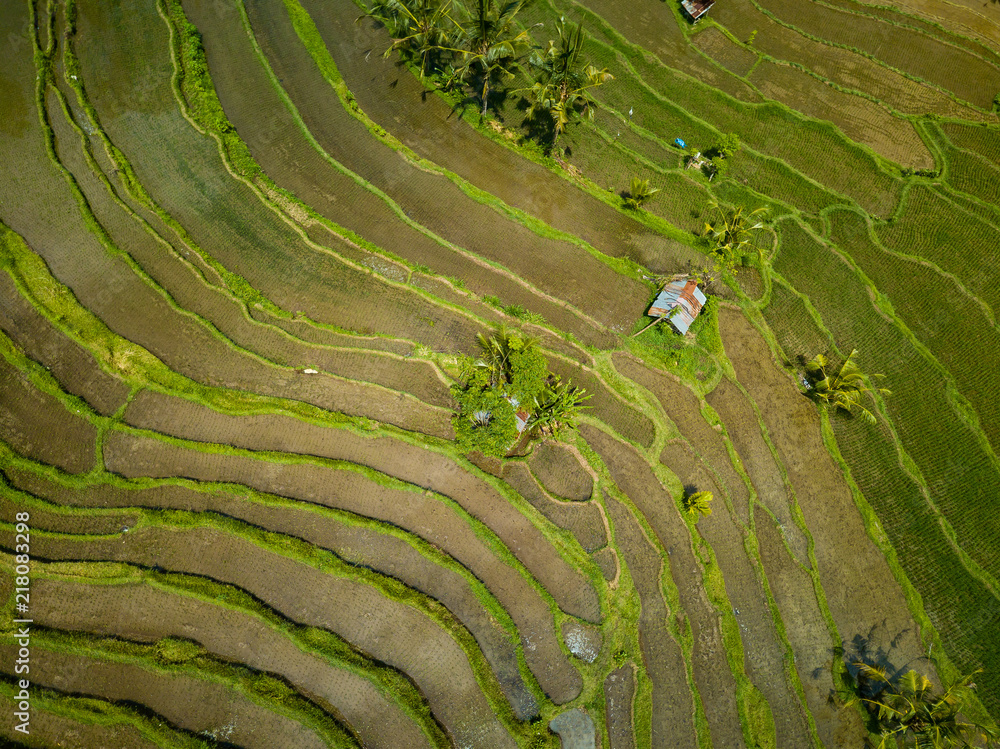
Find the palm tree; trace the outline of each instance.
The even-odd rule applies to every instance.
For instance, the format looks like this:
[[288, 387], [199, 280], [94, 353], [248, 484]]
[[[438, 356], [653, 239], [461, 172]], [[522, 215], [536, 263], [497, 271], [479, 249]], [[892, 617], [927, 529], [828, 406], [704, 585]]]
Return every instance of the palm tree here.
[[932, 683], [927, 677], [911, 670], [891, 683], [884, 671], [862, 662], [852, 664], [857, 668], [858, 677], [882, 686], [872, 696], [866, 697], [861, 690], [848, 704], [862, 703], [877, 721], [879, 729], [879, 749], [912, 745], [924, 749], [947, 749], [951, 747], [997, 746], [998, 733], [991, 728], [960, 719], [965, 702], [976, 688], [972, 680], [976, 672], [961, 677], [940, 694], [934, 692]]
[[579, 416], [582, 409], [587, 407], [582, 404], [592, 396], [583, 389], [562, 382], [558, 375], [553, 375], [540, 396], [536, 396], [534, 400], [535, 409], [528, 421], [526, 428], [557, 439], [563, 428], [576, 429]]
[[[869, 388], [865, 381], [865, 377], [853, 359], [859, 353], [855, 348], [840, 367], [832, 374], [826, 373], [830, 362], [823, 354], [819, 354], [806, 364], [809, 391], [812, 396], [826, 403], [853, 413], [855, 408], [859, 410], [863, 418], [870, 423], [875, 423], [875, 416], [861, 404], [861, 397], [867, 393], [876, 393], [889, 396], [892, 392], [883, 388]], [[872, 378], [883, 378], [884, 374], [871, 375]]]
[[557, 22], [559, 38], [558, 47], [552, 39], [544, 53], [535, 53], [529, 62], [536, 72], [535, 83], [528, 91], [531, 105], [527, 112], [528, 119], [533, 119], [541, 112], [548, 113], [554, 124], [553, 147], [575, 114], [585, 115], [592, 119], [595, 104], [588, 91], [614, 78], [606, 69], [600, 70], [581, 59], [582, 48], [584, 43], [582, 23], [567, 31], [564, 17]]
[[465, 6], [470, 20], [460, 25], [453, 47], [447, 49], [460, 56], [461, 62], [454, 68], [450, 77], [451, 81], [459, 80], [475, 84], [482, 101], [482, 116], [486, 115], [489, 95], [495, 80], [513, 78], [519, 50], [529, 45], [530, 38], [526, 30], [517, 31], [513, 21], [526, 0], [474, 0], [472, 7]]
[[[732, 211], [725, 210], [715, 201], [711, 201], [708, 207], [717, 213], [717, 220], [713, 223], [706, 222], [704, 232], [713, 242], [714, 246], [710, 253], [722, 265], [733, 268], [747, 255], [754, 237], [754, 232], [763, 227], [762, 215], [767, 211], [763, 206], [747, 213], [742, 206]], [[763, 260], [762, 251], [758, 248], [758, 259]]]
[[366, 15], [384, 23], [394, 40], [384, 54], [387, 58], [394, 49], [408, 51], [421, 61], [420, 76], [426, 76], [434, 56], [448, 44], [450, 37], [457, 28], [457, 24], [450, 16], [451, 0], [376, 0]]
[[479, 345], [481, 356], [476, 362], [476, 366], [483, 368], [488, 372], [488, 376], [491, 387], [496, 387], [512, 381], [512, 358], [515, 353], [531, 351], [537, 347], [538, 339], [522, 335], [501, 324], [496, 329], [488, 338], [482, 333], [477, 333], [477, 341]]
[[712, 509], [709, 503], [714, 499], [712, 492], [708, 491], [700, 491], [685, 496], [683, 502], [686, 511], [691, 514], [705, 516], [711, 515]]
[[637, 210], [660, 190], [651, 186], [649, 179], [641, 179], [637, 177], [633, 177], [631, 181], [630, 188], [624, 200], [626, 207]]

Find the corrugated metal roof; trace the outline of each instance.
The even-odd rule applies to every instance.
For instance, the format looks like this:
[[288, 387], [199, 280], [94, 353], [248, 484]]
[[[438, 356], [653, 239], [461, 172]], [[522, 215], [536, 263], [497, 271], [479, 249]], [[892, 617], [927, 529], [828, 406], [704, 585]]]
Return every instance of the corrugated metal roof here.
[[527, 410], [520, 407], [520, 403], [518, 399], [510, 395], [504, 396], [514, 409], [515, 413], [517, 430], [519, 434], [524, 431], [531, 417], [531, 413]]
[[707, 12], [714, 4], [714, 0], [681, 0], [681, 5], [693, 21], [698, 19]]
[[657, 296], [650, 308], [648, 314], [652, 317], [658, 317], [670, 314], [672, 310], [678, 310], [668, 319], [674, 327], [681, 335], [686, 333], [708, 299], [699, 288], [696, 282], [692, 280], [678, 280], [667, 284]]

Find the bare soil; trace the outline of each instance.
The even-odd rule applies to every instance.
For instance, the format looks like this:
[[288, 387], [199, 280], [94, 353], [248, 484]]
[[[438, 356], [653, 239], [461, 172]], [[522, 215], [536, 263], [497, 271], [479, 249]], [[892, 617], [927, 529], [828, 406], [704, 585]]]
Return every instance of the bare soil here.
[[[391, 250], [442, 275], [462, 278], [475, 293], [496, 295], [509, 304], [519, 304], [589, 342], [607, 345], [613, 342], [566, 308], [529, 291], [508, 273], [490, 267], [441, 244], [419, 230], [403, 223], [389, 205], [328, 162], [303, 136], [257, 60], [235, 7], [189, 3], [185, 9], [190, 20], [202, 30], [213, 80], [228, 117], [269, 176], [318, 212], [383, 248]], [[571, 250], [580, 256], [574, 262], [600, 265], [580, 250], [543, 239], [471, 199], [448, 180], [408, 163], [387, 147], [378, 143], [360, 122], [348, 114], [298, 38], [283, 7], [251, 3], [247, 5], [254, 32], [273, 69], [311, 132], [327, 153], [391, 196], [413, 220], [460, 248], [506, 265], [517, 264], [526, 251], [534, 258], [546, 257], [556, 248], [559, 252], [553, 263]], [[537, 284], [545, 279], [545, 269], [521, 267], [514, 274]]]
[[759, 554], [770, 589], [782, 618], [807, 706], [815, 721], [818, 734], [826, 747], [853, 745], [864, 732], [860, 717], [856, 712], [842, 709], [830, 699], [834, 686], [831, 669], [835, 642], [821, 611], [810, 575], [789, 553], [780, 529], [771, 517], [757, 507], [755, 528]]
[[606, 581], [611, 582], [617, 579], [619, 572], [618, 554], [613, 548], [605, 548], [593, 553], [591, 556], [594, 562], [600, 569]]
[[[126, 528], [134, 527], [139, 517], [137, 513], [125, 511], [105, 513], [99, 515], [67, 514], [35, 507], [30, 512], [31, 528], [35, 530], [73, 534], [94, 535], [115, 534]], [[12, 524], [16, 522], [16, 514], [24, 509], [15, 502], [5, 501], [0, 503], [0, 520]], [[3, 474], [8, 480], [13, 481], [9, 476]]]
[[[462, 517], [425, 495], [388, 489], [372, 483], [353, 472], [324, 469], [314, 466], [281, 466], [220, 456], [210, 456], [206, 471], [215, 479], [234, 481], [254, 488], [341, 508], [389, 522], [424, 537], [464, 565], [493, 593], [517, 625], [528, 664], [547, 694], [559, 704], [578, 696], [583, 680], [561, 650], [554, 631], [551, 609], [522, 576], [495, 556]], [[492, 664], [517, 711], [530, 716], [535, 708], [533, 699], [521, 681], [509, 636], [489, 615], [463, 578], [428, 561], [403, 541], [371, 531], [330, 525], [305, 509], [297, 512], [286, 508], [268, 508], [236, 501], [223, 495], [183, 491], [180, 487], [163, 487], [166, 497], [157, 499], [145, 492], [125, 492], [118, 501], [200, 510], [211, 509], [225, 515], [245, 518], [248, 522], [331, 548], [349, 561], [387, 574], [441, 601], [470, 629]], [[196, 454], [185, 455], [175, 448], [145, 441], [131, 443], [138, 450], [149, 449], [153, 464], [143, 474], [162, 475], [168, 458], [199, 460]], [[225, 471], [227, 465], [254, 472], [257, 480]], [[108, 455], [118, 455], [120, 439], [109, 439]], [[132, 466], [145, 466], [142, 453], [132, 452]], [[179, 469], [177, 473], [197, 477], [197, 471]], [[322, 497], [312, 495], [316, 486], [321, 486]]]
[[593, 480], [576, 455], [565, 448], [551, 442], [544, 442], [535, 449], [528, 463], [532, 472], [544, 488], [556, 496], [571, 500], [584, 501], [589, 500], [593, 491]]
[[407, 673], [423, 691], [434, 714], [457, 741], [479, 740], [498, 747], [514, 747], [514, 741], [495, 717], [477, 682], [464, 652], [446, 631], [414, 607], [392, 600], [365, 583], [339, 577], [262, 548], [237, 536], [204, 528], [180, 529], [145, 527], [113, 539], [92, 539], [83, 544], [67, 538], [33, 538], [33, 552], [41, 558], [113, 560], [204, 576], [242, 588], [293, 620], [331, 630], [373, 657]]
[[106, 585], [81, 584], [62, 580], [40, 579], [34, 584], [40, 604], [32, 608], [33, 619], [45, 626], [69, 630], [78, 630], [142, 642], [153, 642], [168, 636], [196, 641], [213, 654], [282, 677], [326, 711], [341, 718], [359, 737], [365, 747], [425, 747], [431, 745], [420, 728], [371, 682], [349, 670], [332, 665], [323, 658], [303, 652], [278, 632], [254, 617], [192, 598], [170, 594], [144, 584]]
[[[226, 443], [254, 450], [272, 450], [318, 456], [367, 466], [411, 484], [440, 493], [452, 499], [491, 529], [539, 581], [567, 613], [597, 622], [601, 619], [596, 596], [587, 578], [565, 561], [539, 531], [494, 488], [445, 455], [387, 437], [362, 437], [346, 430], [335, 430], [305, 423], [283, 416], [259, 416], [233, 417], [216, 413], [187, 401], [145, 394], [134, 418], [130, 410], [128, 418], [145, 427], [195, 440]], [[317, 467], [271, 466], [267, 470], [290, 474], [319, 471], [324, 476], [328, 472]], [[256, 460], [244, 464], [242, 459], [227, 458], [220, 465], [253, 465], [252, 474], [265, 470]], [[129, 475], [151, 475], [144, 472], [126, 462]], [[199, 480], [218, 480], [210, 472], [200, 471]], [[158, 466], [154, 475], [192, 475], [180, 473], [161, 473], [163, 466]], [[258, 479], [254, 485], [264, 491], [274, 491]], [[295, 495], [309, 500], [319, 495], [312, 489], [307, 495]], [[164, 453], [178, 455], [175, 448], [163, 447]], [[317, 478], [317, 486], [322, 486], [329, 478]]]
[[[911, 616], [905, 599], [885, 558], [870, 539], [842, 473], [823, 444], [818, 413], [814, 405], [802, 396], [790, 376], [775, 365], [771, 352], [763, 338], [741, 313], [723, 309], [720, 313], [720, 328], [726, 350], [739, 378], [757, 404], [786, 471], [814, 542], [819, 574], [830, 610], [842, 641], [849, 642], [856, 636], [865, 636], [876, 625], [884, 626], [895, 640], [895, 656], [901, 662], [914, 662], [924, 656], [918, 627]], [[853, 564], [845, 565], [843, 559], [851, 559]]]
[[[144, 500], [161, 499], [157, 507], [173, 508], [196, 506], [244, 521], [253, 526], [294, 538], [306, 540], [317, 547], [329, 550], [348, 563], [392, 577], [442, 603], [476, 639], [519, 717], [525, 721], [537, 715], [537, 702], [523, 682], [518, 669], [517, 654], [512, 637], [492, 616], [466, 578], [426, 557], [406, 541], [380, 531], [343, 522], [334, 514], [303, 504], [297, 507], [266, 504], [219, 491], [208, 495], [174, 486], [170, 492], [141, 492]], [[579, 676], [567, 661], [554, 634], [543, 629], [539, 632], [533, 649], [526, 653], [528, 665], [538, 674], [544, 689], [562, 701], [576, 696], [580, 689]], [[120, 523], [110, 532], [117, 532], [129, 523]]]
[[[29, 200], [27, 194], [12, 192], [10, 203], [35, 219], [27, 222], [12, 218], [12, 228], [21, 229], [26, 240], [45, 259], [56, 278], [70, 287], [82, 305], [91, 310], [116, 332], [150, 350], [175, 370], [205, 384], [226, 386], [307, 401], [322, 408], [358, 413], [416, 430], [444, 436], [452, 434], [446, 413], [421, 406], [414, 398], [322, 375], [304, 377], [291, 368], [277, 368], [235, 351], [193, 320], [171, 309], [166, 302], [128, 268], [125, 262], [108, 254], [81, 223], [79, 215], [58, 210], [75, 204], [70, 196], [55, 197], [62, 177], [51, 175], [52, 202]], [[41, 188], [52, 168], [40, 146], [29, 142], [23, 147], [26, 154], [36, 153], [39, 160], [34, 162]], [[64, 150], [72, 141], [63, 141]]]
[[783, 476], [763, 436], [752, 405], [732, 382], [724, 379], [706, 399], [720, 416], [750, 478], [757, 495], [757, 501], [764, 505], [778, 520], [781, 531], [796, 560], [807, 567], [811, 564], [808, 557], [808, 540], [794, 520], [792, 513], [794, 499], [790, 496]]
[[102, 371], [90, 354], [56, 328], [19, 294], [10, 277], [0, 272], [0, 328], [31, 358], [47, 367], [67, 392], [82, 398], [96, 411], [104, 415], [111, 414], [123, 404], [129, 389], [125, 384]]
[[30, 458], [59, 467], [70, 473], [83, 473], [94, 466], [97, 431], [90, 423], [68, 411], [59, 400], [36, 389], [28, 378], [4, 359], [0, 359], [0, 437], [16, 451]]
[[[670, 612], [676, 616], [685, 616], [691, 628], [694, 642], [693, 661], [695, 682], [703, 703], [714, 742], [727, 747], [744, 746], [735, 697], [735, 681], [726, 658], [719, 625], [719, 615], [710, 602], [703, 586], [703, 571], [695, 556], [690, 536], [673, 499], [662, 486], [643, 458], [632, 449], [590, 425], [581, 425], [580, 433], [601, 457], [619, 488], [629, 497], [650, 524], [660, 545], [668, 553], [670, 573], [679, 591], [683, 612]], [[627, 553], [627, 546], [622, 544], [622, 550]]]
[[622, 436], [644, 447], [651, 447], [655, 434], [655, 428], [652, 421], [638, 409], [630, 405], [587, 368], [579, 364], [575, 366], [560, 359], [551, 359], [549, 363], [550, 369], [564, 380], [584, 389], [591, 396], [585, 403], [584, 414], [600, 420], [616, 431]]
[[[664, 566], [660, 553], [644, 535], [642, 529], [628, 510], [605, 493], [605, 505], [614, 529], [615, 539], [640, 599], [639, 639], [645, 671], [653, 685], [651, 745], [678, 748], [698, 746], [693, 722], [694, 706], [687, 679], [684, 658], [680, 645], [672, 636], [666, 625], [669, 615], [679, 616], [679, 612], [670, 612], [667, 607], [660, 582]], [[630, 702], [623, 717], [632, 730], [632, 707]], [[647, 741], [644, 737], [637, 737], [641, 746]]]
[[50, 107], [50, 115], [59, 146], [60, 157], [76, 178], [98, 220], [116, 246], [129, 254], [171, 297], [185, 312], [199, 316], [240, 349], [285, 367], [312, 368], [344, 379], [370, 383], [410, 395], [431, 405], [446, 407], [452, 402], [447, 388], [427, 362], [416, 359], [391, 358], [374, 352], [337, 350], [308, 344], [293, 339], [283, 331], [251, 320], [242, 305], [219, 288], [207, 285], [192, 266], [184, 264], [179, 256], [170, 252], [114, 201], [83, 159], [82, 149], [77, 147], [79, 139], [56, 109]]
[[[581, 681], [561, 651], [555, 637], [551, 610], [532, 587], [511, 568], [500, 561], [466, 523], [445, 505], [424, 495], [387, 490], [360, 482], [339, 484], [343, 494], [334, 487], [334, 496], [356, 497], [355, 501], [341, 501], [331, 498], [319, 502], [381, 519], [422, 536], [469, 568], [499, 600], [518, 628], [524, 646], [532, 645], [534, 649], [527, 661], [529, 666], [540, 672], [543, 687], [550, 688], [557, 699], [578, 693]], [[123, 506], [166, 507], [198, 512], [213, 510], [221, 513], [232, 512], [234, 500], [223, 493], [199, 492], [179, 486], [164, 486], [141, 490], [120, 490], [106, 486], [76, 492], [58, 487], [32, 474], [10, 472], [14, 485], [55, 502], [85, 506]], [[513, 703], [526, 712], [532, 709], [519, 678], [502, 660], [494, 665]], [[487, 645], [500, 634], [486, 629]], [[281, 493], [294, 497], [298, 492], [294, 489], [283, 489]], [[494, 661], [503, 654], [493, 651]], [[327, 485], [337, 484], [332, 479]]]
[[[30, 734], [26, 736], [13, 730], [12, 721], [4, 721], [0, 728], [0, 737], [14, 747], [25, 746], [34, 749], [101, 749], [108, 747], [118, 747], [132, 749], [157, 749], [157, 744], [143, 737], [139, 730], [128, 725], [88, 723], [58, 715], [39, 707], [36, 702], [32, 707], [30, 726]], [[0, 696], [0, 707], [6, 715], [11, 715], [17, 709], [13, 700]]]
[[[194, 733], [209, 733], [239, 746], [264, 749], [324, 749], [327, 745], [319, 736], [293, 719], [261, 706], [222, 684], [187, 676], [159, 674], [136, 666], [46, 650], [33, 642], [31, 671], [33, 684], [65, 692], [113, 701], [127, 701], [144, 706], [165, 722]], [[5, 663], [13, 663], [11, 646], [0, 646]]]
[[504, 480], [536, 509], [556, 525], [570, 531], [586, 552], [593, 552], [609, 543], [599, 509], [594, 503], [561, 502], [550, 497], [543, 492], [529, 470], [523, 463], [510, 461], [504, 464], [502, 475]]
[[628, 354], [618, 353], [613, 358], [614, 365], [620, 373], [646, 388], [656, 396], [665, 412], [681, 433], [683, 437], [707, 465], [732, 501], [741, 523], [747, 523], [749, 495], [744, 482], [734, 469], [723, 436], [707, 422], [701, 412], [703, 405], [699, 398], [673, 375], [652, 369]]
[[[749, 556], [745, 545], [748, 532], [719, 500], [723, 497], [717, 492], [712, 515], [700, 519], [697, 526], [699, 532], [712, 548], [725, 582], [726, 593], [739, 626], [746, 674], [768, 702], [775, 722], [778, 746], [808, 746], [811, 741], [803, 707], [785, 673], [785, 648], [772, 617], [765, 592], [760, 581], [757, 561]], [[663, 461], [685, 486], [718, 491], [711, 477], [691, 452], [682, 445], [671, 445], [664, 451]]]
[[608, 674], [604, 681], [605, 707], [610, 749], [635, 749], [635, 732], [632, 717], [636, 683], [634, 664], [628, 663]]
[[[309, 0], [301, 4], [309, 11], [347, 84], [366, 113], [420, 155], [456, 173], [507, 203], [535, 216], [554, 227], [580, 237], [602, 252], [617, 258], [627, 253], [630, 244], [648, 237], [662, 244], [662, 237], [631, 218], [577, 190], [569, 182], [501, 146], [488, 141], [458, 119], [447, 104], [434, 95], [427, 95], [418, 81], [404, 68], [397, 68], [394, 59], [382, 60], [379, 56], [391, 43], [384, 31], [373, 29], [371, 23], [353, 24], [357, 8], [348, 0], [322, 4]], [[554, 278], [559, 280], [559, 295], [620, 332], [628, 331], [641, 313], [647, 295], [644, 287], [621, 276], [607, 277], [588, 261], [578, 272], [569, 273], [570, 266], [559, 267]], [[696, 255], [688, 247], [663, 247], [663, 253], [674, 255], [669, 262], [676, 264]], [[543, 257], [525, 256], [533, 263], [542, 263]], [[606, 277], [609, 285], [596, 281]]]
[[[375, 332], [418, 340], [436, 348], [451, 347], [450, 341], [474, 341], [478, 324], [384, 281], [369, 268], [348, 267], [332, 255], [309, 246], [248, 187], [231, 176], [222, 163], [215, 140], [197, 133], [174, 106], [150, 108], [147, 101], [173, 102], [167, 29], [150, 2], [134, 8], [133, 12], [117, 19], [102, 3], [81, 3], [77, 46], [84, 83], [91, 82], [87, 92], [109, 137], [128, 157], [140, 181], [160, 206], [182, 225], [198, 245], [285, 310], [304, 313], [309, 318], [367, 334]], [[367, 256], [324, 230], [318, 234], [333, 251], [364, 261]], [[128, 59], [112, 60], [120, 49], [129, 49]], [[139, 58], [147, 62], [146, 70], [136, 65]], [[207, 200], [212, 203], [211, 213], [203, 209]], [[111, 85], [98, 84], [110, 75]]]

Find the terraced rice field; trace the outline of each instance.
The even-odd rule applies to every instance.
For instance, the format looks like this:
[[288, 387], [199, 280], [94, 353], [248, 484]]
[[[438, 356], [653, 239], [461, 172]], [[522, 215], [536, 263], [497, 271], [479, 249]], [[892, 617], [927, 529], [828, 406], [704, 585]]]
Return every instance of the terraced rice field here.
[[[694, 27], [671, 0], [530, 0], [516, 18], [542, 46], [560, 17], [585, 24], [584, 55], [615, 78], [597, 90], [594, 120], [570, 126], [553, 154], [527, 139], [518, 92], [480, 118], [478, 102], [426, 87], [413, 68], [384, 52], [392, 40], [353, 0], [12, 0], [0, 4], [0, 617], [0, 744], [21, 747], [526, 747], [604, 748], [863, 747], [865, 713], [842, 705], [846, 649], [881, 651], [892, 669], [916, 668], [940, 683], [982, 668], [967, 715], [983, 722], [1000, 719], [1000, 328], [1000, 121], [1000, 15], [995, 6], [970, 1], [722, 0]], [[553, 372], [591, 393], [578, 428], [495, 459], [458, 449], [451, 417], [462, 360], [500, 322], [536, 338]], [[850, 352], [893, 393], [869, 400], [875, 423], [818, 408], [802, 391], [803, 364], [819, 352], [838, 360]], [[768, 211], [758, 267], [719, 274], [702, 235], [710, 203]], [[685, 339], [655, 328], [636, 337], [659, 277], [699, 273], [713, 299]], [[730, 132], [742, 145], [713, 180], [686, 167], [675, 137], [704, 152]], [[636, 175], [660, 190], [643, 210], [626, 210], [619, 195]], [[711, 490], [714, 513], [699, 519], [684, 510], [684, 495]], [[30, 618], [30, 672], [20, 670], [18, 630]], [[24, 713], [21, 679], [30, 679], [29, 719]]]

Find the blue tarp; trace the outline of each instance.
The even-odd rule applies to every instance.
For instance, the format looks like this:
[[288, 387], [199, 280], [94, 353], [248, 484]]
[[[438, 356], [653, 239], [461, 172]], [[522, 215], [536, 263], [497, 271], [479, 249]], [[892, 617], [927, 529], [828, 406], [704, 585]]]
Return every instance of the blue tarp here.
[[678, 146], [683, 149], [687, 147], [685, 141], [680, 138], [676, 138], [674, 142]]

